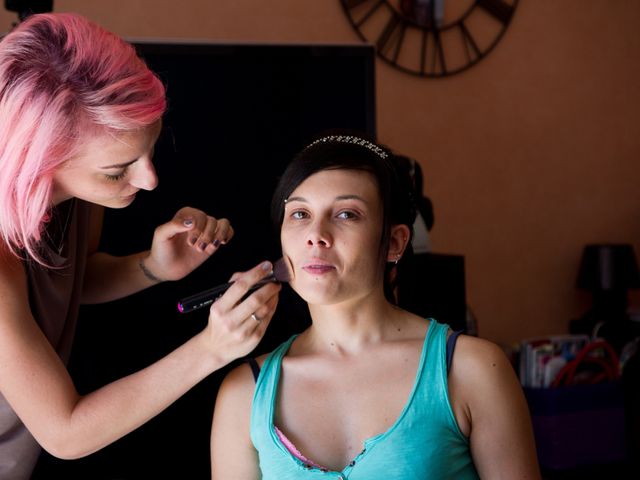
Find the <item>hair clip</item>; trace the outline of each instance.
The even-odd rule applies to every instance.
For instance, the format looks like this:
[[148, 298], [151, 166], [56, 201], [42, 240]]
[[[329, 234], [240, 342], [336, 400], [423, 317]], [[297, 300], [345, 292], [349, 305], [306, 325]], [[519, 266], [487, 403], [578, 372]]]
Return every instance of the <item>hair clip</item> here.
[[319, 143], [337, 142], [362, 146], [370, 150], [384, 160], [389, 156], [382, 148], [375, 144], [359, 137], [346, 135], [329, 135], [316, 140], [305, 148], [309, 148]]

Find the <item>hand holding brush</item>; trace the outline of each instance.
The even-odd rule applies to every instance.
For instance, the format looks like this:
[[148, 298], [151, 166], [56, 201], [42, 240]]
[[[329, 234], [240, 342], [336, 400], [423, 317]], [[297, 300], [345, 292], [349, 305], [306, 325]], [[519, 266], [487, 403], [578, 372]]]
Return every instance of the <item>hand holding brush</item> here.
[[[235, 283], [231, 281], [184, 298], [179, 301], [177, 307], [181, 313], [186, 313], [211, 305], [231, 287]], [[259, 288], [268, 283], [279, 283], [288, 282], [290, 277], [289, 269], [282, 257], [273, 263], [273, 268], [270, 274], [252, 286], [247, 293], [248, 295]]]

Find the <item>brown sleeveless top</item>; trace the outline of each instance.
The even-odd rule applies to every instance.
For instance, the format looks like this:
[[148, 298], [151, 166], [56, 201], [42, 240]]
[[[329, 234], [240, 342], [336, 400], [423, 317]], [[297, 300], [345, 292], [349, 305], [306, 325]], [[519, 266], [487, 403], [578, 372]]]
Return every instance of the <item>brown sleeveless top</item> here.
[[[54, 268], [46, 268], [31, 260], [25, 260], [24, 265], [28, 280], [29, 298], [32, 315], [57, 353], [66, 365], [70, 355], [77, 319], [88, 250], [90, 204], [76, 199], [72, 199], [58, 206], [47, 228], [46, 236], [50, 239], [51, 245], [45, 258]], [[13, 411], [0, 393], [0, 480], [21, 480], [29, 478], [40, 453], [40, 447]]]

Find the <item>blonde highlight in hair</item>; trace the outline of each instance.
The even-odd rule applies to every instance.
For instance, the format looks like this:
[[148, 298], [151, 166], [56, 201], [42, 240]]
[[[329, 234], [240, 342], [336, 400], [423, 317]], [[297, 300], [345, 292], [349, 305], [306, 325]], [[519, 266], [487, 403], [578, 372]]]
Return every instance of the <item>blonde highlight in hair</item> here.
[[138, 56], [134, 48], [122, 39], [81, 16], [69, 13], [32, 15], [0, 42], [0, 174], [0, 236], [15, 254], [23, 249], [28, 256], [43, 264], [38, 248], [52, 205], [54, 172], [85, 143], [99, 134], [130, 131], [145, 128], [161, 118], [166, 108], [165, 89], [161, 82]]

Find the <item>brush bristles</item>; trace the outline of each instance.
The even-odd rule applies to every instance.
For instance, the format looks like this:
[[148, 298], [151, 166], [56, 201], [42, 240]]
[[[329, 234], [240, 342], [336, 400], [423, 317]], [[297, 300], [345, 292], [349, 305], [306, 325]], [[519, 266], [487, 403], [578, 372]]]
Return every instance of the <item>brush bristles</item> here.
[[289, 282], [291, 278], [291, 273], [288, 264], [284, 259], [285, 258], [280, 258], [273, 263], [273, 277], [279, 282]]

